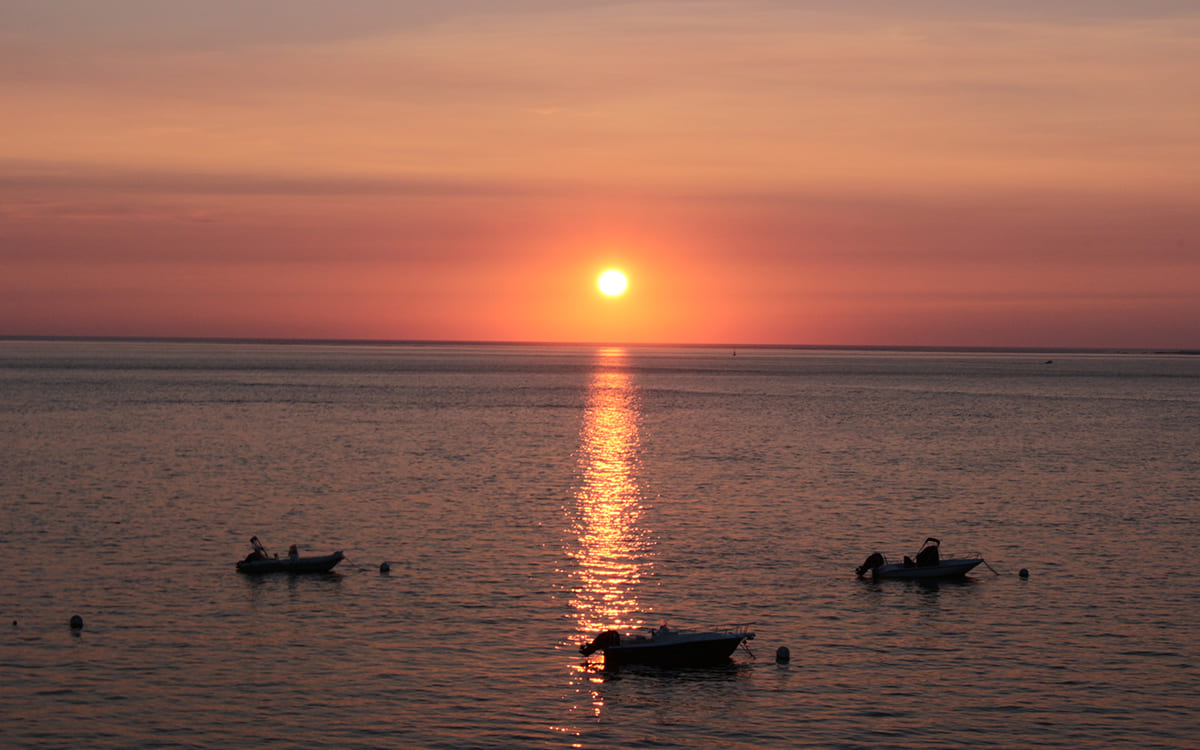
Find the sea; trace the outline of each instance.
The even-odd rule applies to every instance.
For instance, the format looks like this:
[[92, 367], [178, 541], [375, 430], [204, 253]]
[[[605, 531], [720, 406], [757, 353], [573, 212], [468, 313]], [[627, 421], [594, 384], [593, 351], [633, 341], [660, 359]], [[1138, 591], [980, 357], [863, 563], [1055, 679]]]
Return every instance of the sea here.
[[[921, 351], [422, 344], [9, 340], [0, 342], [0, 552], [0, 746], [7, 748], [913, 748], [1195, 748], [1200, 733], [1200, 448], [1200, 356], [1153, 352]], [[606, 628], [631, 631], [666, 624], [683, 630], [747, 624], [757, 637], [719, 666], [605, 668], [602, 654], [584, 658], [578, 646]], [[943, 557], [978, 552], [986, 561], [961, 582], [859, 581], [853, 571], [871, 552], [910, 557], [927, 537], [940, 538]], [[253, 535], [273, 553], [346, 554], [331, 574], [246, 576], [235, 571]]]

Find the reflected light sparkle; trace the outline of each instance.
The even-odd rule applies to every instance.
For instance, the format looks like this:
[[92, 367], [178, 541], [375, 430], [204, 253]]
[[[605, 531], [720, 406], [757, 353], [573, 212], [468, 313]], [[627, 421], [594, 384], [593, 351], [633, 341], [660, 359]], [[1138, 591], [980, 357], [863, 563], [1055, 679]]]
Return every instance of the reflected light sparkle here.
[[[617, 368], [626, 353], [618, 348], [598, 351], [598, 364], [591, 381], [580, 436], [580, 481], [575, 491], [570, 532], [575, 539], [566, 552], [575, 562], [570, 585], [570, 615], [576, 625], [570, 649], [606, 629], [629, 630], [643, 625], [635, 616], [638, 609], [636, 589], [650, 569], [651, 535], [641, 526], [644, 508], [637, 480], [640, 412], [637, 394], [629, 373]], [[598, 718], [605, 703], [596, 679], [586, 663], [572, 664], [572, 685], [589, 693], [591, 713]]]

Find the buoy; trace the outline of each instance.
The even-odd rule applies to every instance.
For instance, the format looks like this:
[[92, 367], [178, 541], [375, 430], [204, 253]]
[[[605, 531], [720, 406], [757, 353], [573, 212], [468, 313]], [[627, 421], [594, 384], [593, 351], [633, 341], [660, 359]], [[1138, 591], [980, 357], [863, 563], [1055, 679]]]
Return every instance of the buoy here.
[[83, 628], [83, 620], [80, 615], [75, 615], [70, 618], [69, 625], [72, 630], [79, 630]]
[[785, 646], [781, 646], [777, 649], [776, 656], [776, 662], [780, 664], [785, 664], [790, 662], [790, 650]]
[[1029, 571], [1023, 567], [1019, 572], [1019, 577], [1024, 579], [1029, 577]]
[[379, 569], [380, 573], [386, 573], [390, 572], [390, 564], [386, 561], [380, 564]]

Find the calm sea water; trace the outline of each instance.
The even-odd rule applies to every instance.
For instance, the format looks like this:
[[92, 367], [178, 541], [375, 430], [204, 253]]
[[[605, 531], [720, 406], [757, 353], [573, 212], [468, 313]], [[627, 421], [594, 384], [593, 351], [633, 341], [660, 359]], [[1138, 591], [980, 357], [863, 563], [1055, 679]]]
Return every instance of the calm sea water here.
[[[1200, 596], [1193, 582], [1200, 528], [1200, 356], [916, 353], [496, 347], [4, 342], [0, 344], [0, 520], [6, 572], [0, 579], [0, 746], [45, 748], [666, 748], [1193, 747], [1200, 732]], [[726, 667], [603, 671], [600, 656], [582, 659], [576, 645], [602, 628], [663, 623], [684, 627], [750, 622], [759, 636]], [[852, 572], [871, 551], [910, 555], [929, 534], [942, 538], [944, 554], [980, 551], [990, 564], [959, 584], [865, 583]], [[254, 533], [277, 551], [345, 552], [347, 559], [332, 576], [247, 578], [233, 571]], [[791, 664], [775, 664], [777, 647], [790, 647]]]

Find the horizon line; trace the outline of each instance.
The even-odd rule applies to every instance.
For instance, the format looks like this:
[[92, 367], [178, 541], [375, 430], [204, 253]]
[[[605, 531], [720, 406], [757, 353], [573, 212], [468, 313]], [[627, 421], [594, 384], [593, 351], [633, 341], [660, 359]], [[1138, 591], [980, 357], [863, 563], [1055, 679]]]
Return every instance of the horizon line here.
[[306, 338], [272, 337], [134, 336], [108, 335], [54, 335], [0, 334], [0, 342], [18, 341], [31, 342], [115, 342], [289, 345], [363, 346], [493, 346], [596, 347], [698, 349], [791, 350], [936, 352], [1093, 353], [1118, 354], [1122, 353], [1200, 355], [1200, 349], [1148, 347], [994, 346], [936, 345], [811, 344], [620, 342], [546, 341], [524, 340]]

